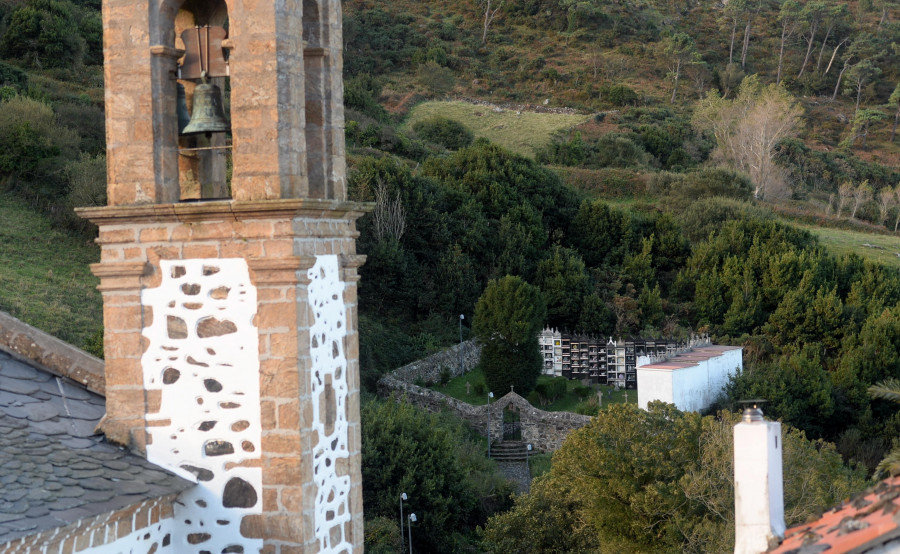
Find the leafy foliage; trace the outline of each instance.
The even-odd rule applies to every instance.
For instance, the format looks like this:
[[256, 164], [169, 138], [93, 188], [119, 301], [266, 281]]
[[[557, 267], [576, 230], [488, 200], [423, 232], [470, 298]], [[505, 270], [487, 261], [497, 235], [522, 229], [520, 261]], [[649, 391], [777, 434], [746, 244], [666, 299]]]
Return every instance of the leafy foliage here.
[[[422, 527], [429, 530], [414, 536], [418, 548], [432, 552], [453, 552], [459, 539], [458, 534], [471, 529], [496, 511], [506, 506], [506, 498], [510, 492], [509, 484], [498, 474], [495, 465], [484, 457], [480, 446], [474, 443], [462, 423], [443, 416], [422, 412], [406, 403], [371, 401], [362, 406], [362, 464], [364, 508], [367, 518], [382, 517], [392, 519], [396, 516], [400, 495], [403, 491], [410, 497], [404, 507], [415, 514]], [[391, 531], [388, 527], [379, 543], [390, 542]]]
[[[530, 551], [584, 551], [721, 552], [733, 547], [734, 510], [732, 427], [740, 417], [724, 411], [716, 417], [680, 412], [670, 405], [652, 402], [647, 412], [632, 404], [615, 404], [602, 411], [587, 426], [571, 433], [560, 450], [555, 453], [550, 473], [535, 482], [530, 493], [517, 497], [513, 510], [491, 518], [486, 526], [483, 545], [489, 552]], [[846, 468], [832, 445], [806, 439], [802, 432], [783, 425], [786, 519], [789, 524], [800, 522], [864, 485], [862, 470]]]
[[525, 395], [534, 388], [542, 366], [542, 360], [539, 353], [537, 337], [546, 315], [546, 305], [539, 290], [518, 277], [508, 276], [489, 282], [476, 306], [473, 331], [482, 345], [481, 364], [489, 390], [504, 394], [509, 386], [515, 386], [521, 395]]
[[413, 126], [413, 130], [423, 139], [440, 145], [451, 150], [457, 150], [469, 146], [473, 140], [473, 134], [460, 123], [451, 119], [440, 116], [436, 116], [423, 120], [417, 121]]

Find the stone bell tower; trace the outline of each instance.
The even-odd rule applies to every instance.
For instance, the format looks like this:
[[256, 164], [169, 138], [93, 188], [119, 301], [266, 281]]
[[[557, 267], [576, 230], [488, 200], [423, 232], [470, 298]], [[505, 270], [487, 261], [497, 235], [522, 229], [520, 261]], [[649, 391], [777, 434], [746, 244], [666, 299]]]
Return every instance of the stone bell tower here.
[[[340, 0], [103, 0], [109, 206], [79, 209], [79, 214], [100, 226], [101, 262], [93, 266], [104, 301], [107, 414], [100, 427], [107, 437], [198, 484], [175, 504], [166, 547], [173, 552], [361, 552], [363, 542], [360, 455], [357, 294], [356, 220], [370, 207], [346, 201]], [[192, 92], [201, 82], [191, 60], [199, 54], [203, 78], [219, 86], [231, 131], [182, 136], [179, 103], [200, 110]]]

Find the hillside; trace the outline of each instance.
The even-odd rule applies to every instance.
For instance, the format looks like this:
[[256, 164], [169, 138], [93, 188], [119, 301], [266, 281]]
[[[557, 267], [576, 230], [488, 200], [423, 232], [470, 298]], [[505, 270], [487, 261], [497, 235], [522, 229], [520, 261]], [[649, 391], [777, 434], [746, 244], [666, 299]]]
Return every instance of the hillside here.
[[[783, 420], [802, 466], [820, 487], [793, 515], [799, 518], [822, 509], [873, 472], [900, 432], [896, 407], [868, 395], [869, 385], [900, 376], [900, 287], [897, 224], [900, 219], [900, 147], [893, 132], [900, 105], [900, 6], [888, 0], [836, 2], [751, 0], [716, 3], [676, 0], [485, 0], [481, 2], [347, 0], [344, 5], [346, 135], [351, 199], [375, 202], [375, 212], [359, 221], [358, 252], [367, 256], [359, 291], [361, 383], [368, 396], [382, 373], [473, 333], [470, 327], [487, 288], [504, 282], [534, 318], [549, 326], [600, 336], [680, 337], [706, 331], [718, 342], [744, 346], [746, 371], [729, 382], [718, 419], [657, 409], [652, 415], [618, 405], [604, 413], [595, 431], [628, 429], [661, 439], [681, 424], [678, 471], [658, 477], [674, 514], [687, 505], [684, 521], [647, 520], [632, 528], [666, 528], [665, 537], [627, 536], [622, 550], [698, 551], [725, 539], [725, 519], [688, 500], [683, 472], [690, 462], [695, 493], [729, 508], [727, 476], [729, 412], [740, 398], [767, 398], [767, 416]], [[0, 308], [76, 344], [95, 347], [100, 334], [99, 298], [86, 266], [98, 256], [92, 229], [73, 215], [72, 207], [106, 202], [99, 3], [89, 0], [24, 0], [0, 3]], [[367, 443], [382, 429], [403, 429], [380, 439], [418, 437], [363, 467], [366, 480], [385, 468], [398, 468], [378, 489], [366, 484], [367, 526], [397, 538], [394, 510], [400, 484], [429, 482], [400, 456], [419, 453], [418, 444], [441, 443], [440, 461], [457, 460], [450, 491], [433, 495], [448, 517], [434, 550], [463, 550], [479, 540], [474, 528], [510, 506], [504, 485], [492, 480], [491, 464], [458, 425], [438, 417], [426, 420], [406, 407], [374, 401], [363, 410], [364, 455], [383, 452]], [[538, 511], [562, 514], [549, 532], [591, 545], [596, 538], [572, 533], [570, 513], [586, 509], [556, 468], [541, 486]], [[668, 452], [659, 444], [640, 453], [638, 466], [658, 468]], [[509, 364], [506, 371], [537, 372], [527, 363]], [[583, 446], [573, 442], [566, 456], [575, 463]], [[495, 545], [513, 536], [493, 528]]]
[[7, 193], [0, 193], [0, 309], [63, 340], [98, 354], [102, 329], [101, 297], [95, 287], [100, 283], [89, 271], [89, 264], [99, 262], [99, 248], [88, 239], [72, 236], [54, 228], [46, 217], [28, 207], [25, 202]]

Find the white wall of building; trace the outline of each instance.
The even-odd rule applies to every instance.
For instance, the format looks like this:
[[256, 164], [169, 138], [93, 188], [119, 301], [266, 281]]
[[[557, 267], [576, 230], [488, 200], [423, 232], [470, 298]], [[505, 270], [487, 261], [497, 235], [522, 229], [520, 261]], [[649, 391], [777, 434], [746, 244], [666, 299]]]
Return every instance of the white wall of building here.
[[695, 365], [674, 369], [652, 367], [659, 364], [646, 364], [637, 368], [638, 405], [646, 410], [650, 401], [658, 400], [674, 404], [682, 411], [699, 411], [710, 406], [723, 389], [730, 375], [742, 367], [742, 349], [738, 348], [707, 359], [695, 361]]

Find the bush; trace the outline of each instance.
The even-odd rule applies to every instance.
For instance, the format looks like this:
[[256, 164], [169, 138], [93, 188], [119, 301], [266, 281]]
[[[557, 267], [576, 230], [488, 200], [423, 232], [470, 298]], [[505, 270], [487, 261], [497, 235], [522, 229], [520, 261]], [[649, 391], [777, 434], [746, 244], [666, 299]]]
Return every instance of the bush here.
[[647, 167], [653, 164], [653, 159], [635, 139], [636, 136], [630, 133], [609, 133], [600, 137], [595, 143], [589, 143], [583, 140], [580, 134], [576, 132], [568, 138], [561, 136], [556, 136], [552, 142], [538, 151], [536, 157], [540, 163], [582, 167], [596, 169], [610, 167], [626, 168], [631, 167]]
[[12, 58], [18, 58], [35, 67], [77, 67], [82, 65], [86, 60], [95, 64], [100, 53], [101, 24], [99, 14], [91, 10], [82, 9], [67, 0], [30, 0], [15, 9], [9, 17], [6, 32], [0, 42], [0, 54]]
[[347, 108], [355, 109], [373, 119], [380, 122], [386, 122], [390, 120], [388, 112], [379, 104], [377, 98], [381, 95], [382, 82], [368, 74], [362, 73], [344, 81], [344, 103]]
[[455, 85], [456, 79], [453, 71], [433, 61], [428, 61], [418, 67], [417, 78], [418, 83], [425, 87], [434, 94], [439, 95], [443, 95], [450, 91]]
[[469, 146], [472, 142], [474, 138], [473, 134], [462, 124], [454, 120], [441, 116], [435, 116], [430, 118], [418, 121], [412, 125], [412, 129], [418, 136], [427, 141], [438, 144], [450, 150], [457, 150]]
[[22, 92], [26, 89], [28, 81], [28, 77], [26, 72], [13, 65], [0, 61], [0, 85], [11, 87], [20, 92]]
[[400, 551], [401, 541], [401, 532], [396, 520], [394, 517], [388, 517], [380, 516], [369, 519], [364, 522], [364, 543], [365, 551], [372, 554], [392, 554]]
[[602, 85], [600, 88], [601, 99], [616, 106], [638, 105], [639, 97], [635, 91], [624, 85]]
[[573, 389], [573, 393], [583, 402], [591, 395], [593, 391], [590, 387], [579, 384]]
[[58, 126], [52, 109], [44, 103], [16, 95], [0, 104], [0, 143], [3, 147], [0, 151], [0, 187], [14, 192], [30, 201], [33, 205], [45, 208], [63, 203], [68, 193], [64, 172], [66, 161], [76, 157], [78, 138], [75, 132]]

